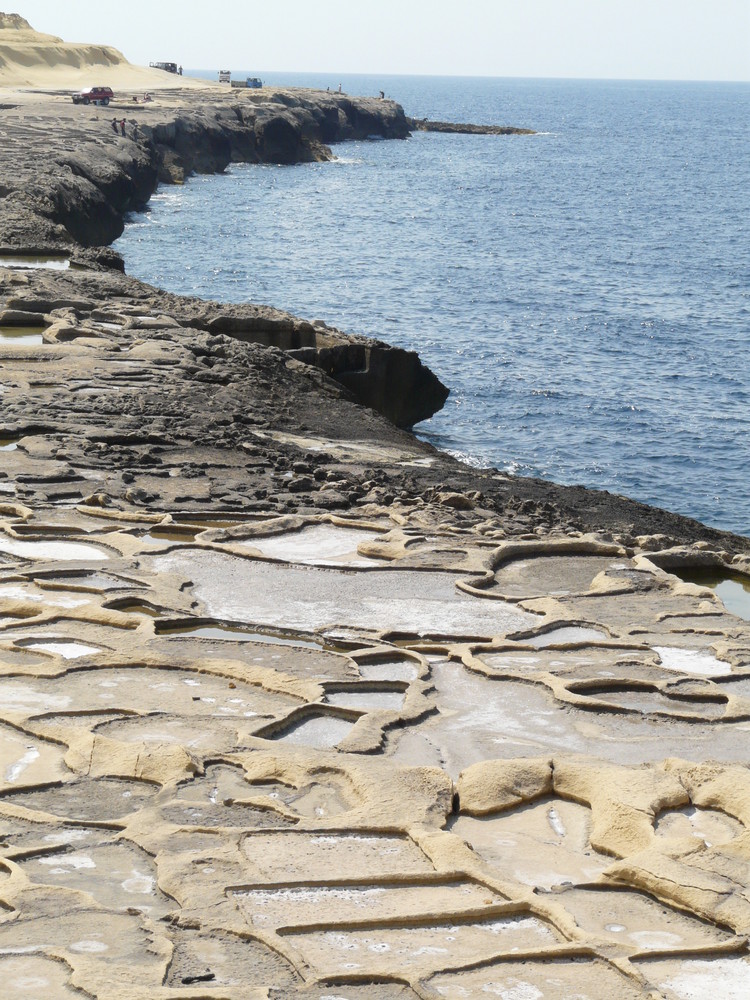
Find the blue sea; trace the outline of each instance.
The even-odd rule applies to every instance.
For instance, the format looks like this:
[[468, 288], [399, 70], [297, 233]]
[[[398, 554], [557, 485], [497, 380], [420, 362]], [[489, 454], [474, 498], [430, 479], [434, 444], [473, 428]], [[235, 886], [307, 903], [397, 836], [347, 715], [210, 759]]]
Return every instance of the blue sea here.
[[163, 187], [153, 197], [147, 212], [133, 216], [117, 245], [129, 273], [173, 291], [230, 301], [266, 303], [415, 350], [452, 391], [443, 412], [414, 429], [420, 436], [474, 464], [621, 493], [743, 534], [750, 534], [750, 153], [750, 84], [734, 84], [261, 74], [267, 83], [337, 89], [374, 96], [382, 89], [415, 117], [530, 127], [539, 134], [523, 137], [417, 134], [408, 141], [346, 143], [335, 147], [336, 162], [289, 167], [235, 165], [222, 176], [196, 177], [183, 187]]

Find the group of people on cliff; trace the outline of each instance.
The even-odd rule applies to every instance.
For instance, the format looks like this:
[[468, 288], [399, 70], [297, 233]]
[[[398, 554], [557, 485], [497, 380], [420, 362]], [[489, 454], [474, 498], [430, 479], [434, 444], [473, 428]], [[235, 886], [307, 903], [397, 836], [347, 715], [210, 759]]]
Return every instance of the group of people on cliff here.
[[[112, 129], [116, 135], [126, 136], [126, 119], [119, 120], [116, 118], [112, 118], [111, 125]], [[133, 122], [133, 139], [137, 139], [139, 128], [137, 122]]]

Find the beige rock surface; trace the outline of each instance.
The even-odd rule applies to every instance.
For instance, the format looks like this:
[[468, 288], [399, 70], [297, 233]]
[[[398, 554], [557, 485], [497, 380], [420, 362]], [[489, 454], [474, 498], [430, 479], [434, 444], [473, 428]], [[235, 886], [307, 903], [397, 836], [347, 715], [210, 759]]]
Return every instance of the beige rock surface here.
[[93, 86], [108, 86], [125, 90], [153, 89], [208, 88], [210, 83], [131, 64], [120, 51], [109, 46], [67, 42], [58, 37], [37, 32], [21, 16], [0, 13], [0, 88], [30, 88], [41, 90], [80, 89]]
[[[390, 642], [387, 629], [327, 623], [285, 631], [258, 621], [259, 592], [238, 586], [229, 619], [211, 597], [221, 578], [187, 576], [192, 551], [255, 571], [273, 567], [275, 600], [284, 608], [284, 577], [310, 571], [316, 545], [327, 574], [355, 592], [375, 572], [427, 581], [443, 570], [439, 547], [426, 547], [420, 570], [409, 570], [413, 514], [371, 507], [368, 516], [240, 521], [182, 536], [167, 511], [155, 518], [83, 505], [62, 511], [4, 504], [0, 532], [0, 748], [1, 950], [15, 983], [36, 982], [55, 997], [82, 989], [96, 997], [453, 996], [689, 997], [701, 970], [728, 968], [740, 983], [750, 916], [746, 875], [750, 858], [750, 772], [743, 761], [746, 728], [736, 714], [686, 720], [685, 713], [582, 706], [568, 692], [604, 666], [612, 684], [627, 686], [638, 671], [686, 687], [685, 698], [698, 697], [749, 671], [739, 652], [693, 694], [694, 675], [664, 669], [654, 648], [676, 643], [715, 652], [720, 629], [684, 632], [666, 612], [682, 591], [679, 580], [655, 569], [646, 642], [579, 611], [598, 586], [562, 606], [550, 597], [530, 628], [508, 624], [495, 588], [473, 588], [465, 598], [497, 614], [497, 635], [478, 646], [449, 634]], [[555, 748], [497, 759], [492, 742], [529, 739], [528, 703], [515, 700], [519, 676], [576, 740], [573, 753]], [[573, 581], [592, 576], [592, 551], [622, 574], [638, 554], [608, 550], [591, 537], [551, 547]], [[477, 530], [443, 528], [475, 575], [447, 574], [453, 587], [507, 563]], [[617, 762], [621, 723], [633, 717], [659, 734], [635, 766]], [[537, 541], [512, 543], [539, 592], [548, 568], [557, 588], [562, 568]], [[735, 646], [747, 646], [748, 624], [722, 615], [723, 628]], [[592, 724], [612, 747], [608, 762], [586, 751]], [[456, 677], [475, 678], [471, 710], [457, 707]], [[693, 731], [689, 755], [673, 756], [672, 726]], [[370, 540], [389, 537], [387, 568]], [[720, 611], [700, 594], [693, 616]], [[561, 640], [541, 647], [533, 641], [553, 630]], [[447, 663], [458, 671], [447, 688], [440, 679]], [[450, 762], [479, 757], [459, 775]], [[583, 625], [607, 639], [578, 635]]]

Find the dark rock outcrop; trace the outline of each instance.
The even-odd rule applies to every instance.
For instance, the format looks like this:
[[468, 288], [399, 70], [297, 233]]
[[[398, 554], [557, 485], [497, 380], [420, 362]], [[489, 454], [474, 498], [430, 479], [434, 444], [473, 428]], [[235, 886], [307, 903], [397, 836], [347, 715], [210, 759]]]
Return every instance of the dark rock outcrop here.
[[408, 118], [410, 131], [433, 132], [455, 134], [486, 135], [508, 136], [513, 135], [533, 135], [537, 133], [533, 130], [511, 126], [485, 125], [462, 123], [457, 123]]
[[[47, 109], [48, 125], [25, 147], [11, 142], [8, 156], [0, 165], [0, 191], [6, 191], [0, 216], [0, 251], [63, 254], [80, 266], [124, 270], [123, 259], [105, 246], [121, 234], [126, 213], [145, 205], [159, 183], [180, 183], [191, 174], [222, 171], [233, 161], [288, 164], [331, 158], [327, 143], [368, 137], [405, 138], [409, 127], [401, 107], [394, 102], [309, 91], [276, 91], [269, 94], [183, 94], [174, 108], [159, 104], [138, 105], [137, 116], [127, 116], [125, 137], [111, 128], [110, 109], [81, 110], [68, 104]], [[360, 402], [383, 413], [401, 427], [424, 420], [441, 408], [449, 392], [412, 352], [303, 321], [274, 310], [192, 302], [177, 309], [181, 321], [215, 334], [225, 333], [238, 340], [278, 348], [332, 376]], [[15, 116], [18, 130], [28, 138], [29, 129], [22, 111], [10, 118], [10, 133]]]

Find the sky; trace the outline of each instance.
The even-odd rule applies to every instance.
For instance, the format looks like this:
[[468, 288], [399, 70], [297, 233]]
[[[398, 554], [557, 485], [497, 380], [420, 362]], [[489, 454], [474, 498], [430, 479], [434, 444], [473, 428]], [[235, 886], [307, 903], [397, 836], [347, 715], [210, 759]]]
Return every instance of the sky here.
[[283, 0], [262, 4], [247, 0], [126, 0], [116, 3], [98, 3], [87, 0], [5, 0], [5, 11], [21, 14], [37, 29], [71, 41], [110, 44], [121, 50], [131, 62], [174, 61], [192, 69], [392, 74], [750, 81], [750, 0], [419, 0], [321, 0]]

